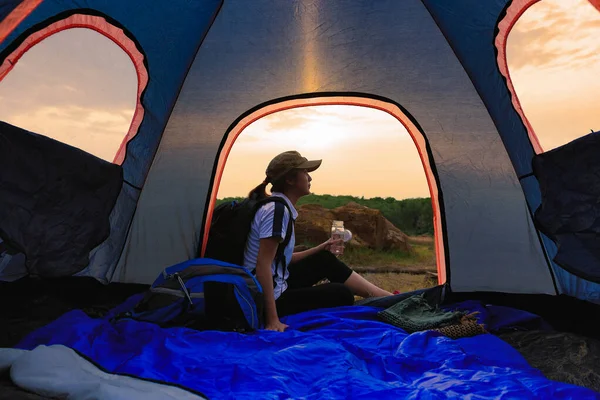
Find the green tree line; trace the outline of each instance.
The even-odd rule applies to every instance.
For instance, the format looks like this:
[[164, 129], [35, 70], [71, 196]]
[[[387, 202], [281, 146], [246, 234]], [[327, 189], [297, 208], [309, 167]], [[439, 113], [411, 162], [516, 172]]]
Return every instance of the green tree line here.
[[[415, 198], [399, 200], [390, 197], [386, 198], [377, 197], [366, 199], [364, 197], [346, 196], [320, 195], [311, 194], [300, 199], [297, 205], [300, 206], [304, 204], [317, 204], [327, 209], [331, 209], [348, 204], [350, 202], [355, 202], [361, 205], [374, 209], [380, 210], [386, 219], [408, 235], [433, 235], [433, 213], [430, 198]], [[218, 199], [217, 204], [234, 200], [241, 201], [242, 197]]]

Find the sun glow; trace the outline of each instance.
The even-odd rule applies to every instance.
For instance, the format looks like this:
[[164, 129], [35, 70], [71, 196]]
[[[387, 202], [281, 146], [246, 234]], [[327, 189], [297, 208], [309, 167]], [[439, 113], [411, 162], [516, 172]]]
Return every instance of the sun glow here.
[[[243, 195], [255, 185], [264, 179], [265, 169], [270, 159], [280, 152], [295, 149], [308, 158], [324, 159], [321, 168], [313, 173], [313, 192], [320, 194], [346, 194], [369, 197], [375, 196], [404, 198], [409, 197], [429, 197], [429, 190], [417, 149], [406, 129], [396, 118], [380, 110], [358, 106], [336, 105], [302, 107], [277, 112], [257, 120], [242, 131], [232, 148], [226, 163], [218, 195], [220, 197]], [[388, 176], [395, 176], [392, 184]]]

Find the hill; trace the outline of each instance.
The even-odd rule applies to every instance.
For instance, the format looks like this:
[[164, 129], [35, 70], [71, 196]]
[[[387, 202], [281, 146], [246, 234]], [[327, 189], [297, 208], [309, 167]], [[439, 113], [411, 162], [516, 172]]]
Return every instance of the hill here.
[[[412, 236], [423, 235], [433, 235], [433, 214], [430, 198], [417, 198], [398, 200], [390, 197], [386, 198], [377, 197], [368, 199], [363, 197], [347, 196], [320, 195], [312, 194], [300, 199], [297, 205], [300, 206], [306, 204], [316, 204], [328, 209], [333, 209], [354, 202], [367, 207], [381, 211], [385, 218], [405, 233]], [[233, 198], [232, 197], [217, 200], [217, 204], [235, 200], [242, 200], [242, 198]]]

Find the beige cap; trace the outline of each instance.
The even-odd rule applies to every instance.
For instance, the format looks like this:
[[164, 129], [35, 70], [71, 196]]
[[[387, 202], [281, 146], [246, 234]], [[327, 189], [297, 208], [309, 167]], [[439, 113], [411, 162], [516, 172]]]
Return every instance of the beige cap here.
[[321, 164], [323, 160], [314, 160], [310, 161], [306, 158], [296, 151], [286, 151], [273, 158], [266, 169], [266, 175], [271, 184], [281, 178], [294, 169], [305, 169], [309, 172], [316, 170]]

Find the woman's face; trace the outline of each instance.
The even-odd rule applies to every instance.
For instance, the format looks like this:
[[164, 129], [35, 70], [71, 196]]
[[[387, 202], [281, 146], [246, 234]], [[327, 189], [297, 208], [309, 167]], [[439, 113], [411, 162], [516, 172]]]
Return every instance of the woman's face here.
[[299, 196], [302, 196], [310, 194], [311, 183], [312, 179], [308, 172], [305, 170], [300, 170], [297, 174], [294, 183], [294, 191], [296, 191]]

